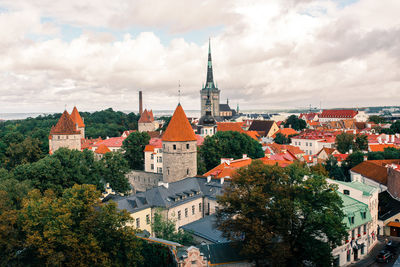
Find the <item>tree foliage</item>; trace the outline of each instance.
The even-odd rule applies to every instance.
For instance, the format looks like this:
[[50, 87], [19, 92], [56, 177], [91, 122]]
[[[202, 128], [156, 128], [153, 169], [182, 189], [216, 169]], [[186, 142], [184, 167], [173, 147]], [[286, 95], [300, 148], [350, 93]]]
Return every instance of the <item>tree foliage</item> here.
[[166, 219], [161, 215], [160, 211], [159, 211], [154, 214], [154, 216], [152, 224], [152, 230], [156, 237], [159, 238], [179, 243], [184, 245], [188, 245], [192, 244], [193, 240], [193, 236], [188, 233], [182, 230], [176, 230], [176, 226], [174, 221]]
[[368, 160], [374, 160], [393, 159], [400, 159], [400, 149], [393, 148], [391, 147], [387, 147], [389, 148], [385, 148], [383, 152], [370, 152], [367, 154], [368, 158]]
[[337, 134], [335, 142], [337, 150], [341, 153], [345, 153], [349, 151], [350, 149], [354, 149], [354, 135], [349, 133], [342, 133], [338, 135]]
[[261, 144], [256, 141], [246, 134], [232, 131], [225, 131], [223, 132], [218, 132], [214, 135], [210, 137], [206, 137], [202, 145], [199, 150], [200, 156], [204, 162], [207, 170], [212, 169], [220, 163], [221, 158], [232, 158], [237, 159], [243, 157], [243, 154], [247, 154], [251, 158], [259, 158], [264, 157], [264, 152], [263, 152]]
[[[76, 185], [71, 188], [64, 190], [62, 195], [58, 197], [50, 190], [46, 191], [42, 194], [39, 190], [34, 190], [29, 193], [24, 201], [21, 209], [5, 209], [0, 205], [0, 228], [6, 227], [10, 232], [6, 233], [0, 232], [0, 265], [41, 266], [138, 266], [143, 260], [141, 253], [141, 243], [135, 236], [135, 231], [126, 225], [131, 219], [128, 213], [117, 210], [115, 203], [101, 204], [98, 192], [93, 185]], [[8, 194], [4, 191], [0, 191], [4, 198], [0, 198], [0, 204], [7, 200]], [[3, 238], [8, 238], [7, 243], [2, 242]]]
[[377, 115], [373, 115], [369, 116], [369, 121], [377, 124], [382, 123], [386, 122], [384, 121], [386, 120], [382, 117]]
[[289, 144], [291, 141], [292, 140], [288, 137], [287, 137], [281, 133], [277, 133], [274, 139], [274, 142], [278, 144]]
[[124, 156], [128, 163], [130, 168], [136, 170], [144, 170], [144, 150], [146, 145], [149, 144], [150, 138], [149, 134], [146, 132], [133, 132], [124, 140], [122, 148], [125, 151]]
[[312, 175], [307, 167], [297, 164], [284, 168], [264, 165], [260, 162], [254, 162], [246, 168], [239, 169], [224, 193], [219, 199], [220, 208], [217, 214], [219, 229], [223, 231], [224, 236], [233, 240], [242, 240], [243, 246], [242, 252], [256, 260], [268, 260], [274, 266], [282, 265], [291, 266], [301, 266], [306, 261], [316, 265], [325, 266], [331, 266], [332, 261], [331, 250], [338, 245], [348, 236], [345, 226], [342, 222], [344, 215], [341, 209], [342, 203], [333, 185], [328, 185], [324, 177], [316, 175]]
[[292, 116], [289, 116], [284, 125], [285, 128], [292, 128], [297, 131], [300, 131], [306, 128], [307, 126], [307, 124], [305, 120], [299, 118], [295, 115], [290, 115]]

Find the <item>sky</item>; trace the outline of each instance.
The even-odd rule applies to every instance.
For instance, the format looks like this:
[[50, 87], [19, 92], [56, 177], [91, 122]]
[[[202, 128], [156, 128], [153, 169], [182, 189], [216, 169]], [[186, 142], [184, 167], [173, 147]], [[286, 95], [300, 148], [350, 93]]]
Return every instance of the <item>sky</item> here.
[[[80, 111], [94, 111], [111, 107], [116, 110], [138, 111], [138, 90], [143, 90], [144, 107], [155, 110], [173, 110], [180, 101], [184, 109], [193, 110], [200, 109], [200, 90], [206, 78], [208, 41], [210, 37], [215, 81], [221, 91], [221, 102], [228, 100], [233, 109], [238, 103], [241, 110], [258, 109], [286, 109], [311, 107], [338, 108], [389, 105], [400, 105], [400, 0], [394, 0], [237, 0], [232, 1], [210, 0], [159, 0], [0, 0], [0, 112], [61, 112], [66, 108], [70, 111], [75, 104]], [[181, 92], [180, 99], [178, 95], [179, 84]]]

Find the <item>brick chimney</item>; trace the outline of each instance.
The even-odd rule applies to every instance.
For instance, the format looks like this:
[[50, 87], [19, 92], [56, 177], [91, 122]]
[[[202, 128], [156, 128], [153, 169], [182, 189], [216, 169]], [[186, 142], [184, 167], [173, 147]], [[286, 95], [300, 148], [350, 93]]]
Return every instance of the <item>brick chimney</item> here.
[[139, 115], [141, 115], [143, 111], [142, 95], [142, 91], [139, 91]]

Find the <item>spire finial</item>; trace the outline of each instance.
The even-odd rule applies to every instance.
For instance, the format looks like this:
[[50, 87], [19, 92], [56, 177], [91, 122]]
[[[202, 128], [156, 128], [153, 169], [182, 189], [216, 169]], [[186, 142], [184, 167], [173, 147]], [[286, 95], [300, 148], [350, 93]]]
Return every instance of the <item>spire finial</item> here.
[[178, 92], [178, 103], [180, 106], [181, 92], [180, 87], [181, 89], [180, 79], [178, 82], [178, 89], [179, 87]]

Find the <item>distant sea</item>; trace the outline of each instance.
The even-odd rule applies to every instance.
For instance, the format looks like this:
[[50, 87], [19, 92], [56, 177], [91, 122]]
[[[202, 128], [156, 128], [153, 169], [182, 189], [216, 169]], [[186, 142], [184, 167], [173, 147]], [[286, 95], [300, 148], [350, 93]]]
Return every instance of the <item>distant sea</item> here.
[[[0, 113], [0, 120], [16, 120], [25, 119], [29, 117], [30, 117], [34, 118], [40, 115], [46, 116], [44, 115], [54, 114], [50, 112], [48, 113]], [[282, 111], [274, 110], [241, 110], [241, 112], [246, 113], [267, 113], [271, 114], [282, 113]], [[153, 110], [153, 113], [155, 117], [166, 116], [170, 116], [173, 114], [174, 110]], [[187, 117], [193, 117], [198, 118], [200, 115], [200, 111], [198, 110], [185, 110]], [[122, 112], [128, 113], [132, 112], [132, 111], [126, 110], [122, 110]], [[133, 112], [137, 113], [137, 111], [133, 111]], [[88, 112], [92, 112], [94, 111], [90, 111]]]

